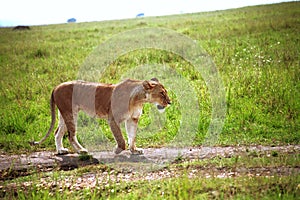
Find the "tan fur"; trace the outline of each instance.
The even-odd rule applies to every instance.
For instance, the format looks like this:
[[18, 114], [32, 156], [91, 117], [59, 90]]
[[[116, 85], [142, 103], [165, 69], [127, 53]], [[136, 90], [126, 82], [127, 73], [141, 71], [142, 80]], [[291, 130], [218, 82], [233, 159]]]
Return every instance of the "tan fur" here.
[[159, 109], [162, 109], [166, 107], [171, 103], [166, 90], [162, 84], [155, 78], [154, 78], [149, 81], [132, 80], [128, 79], [118, 84], [108, 84], [78, 81], [66, 82], [59, 85], [53, 90], [50, 101], [52, 121], [49, 129], [42, 141], [30, 143], [34, 145], [42, 143], [49, 135], [51, 133], [55, 123], [55, 106], [57, 106], [59, 113], [59, 122], [58, 127], [55, 132], [55, 142], [58, 154], [63, 154], [68, 153], [68, 149], [64, 148], [62, 144], [63, 135], [68, 131], [68, 139], [75, 150], [79, 153], [87, 153], [87, 150], [78, 143], [76, 136], [77, 113], [81, 110], [89, 114], [89, 115], [107, 119], [117, 144], [115, 153], [119, 153], [126, 149], [126, 144], [120, 129], [120, 123], [124, 121], [128, 138], [128, 143], [130, 151], [134, 154], [141, 154], [142, 150], [136, 148], [135, 143], [136, 132], [138, 120], [142, 113], [143, 104], [147, 102], [156, 104], [160, 106]]

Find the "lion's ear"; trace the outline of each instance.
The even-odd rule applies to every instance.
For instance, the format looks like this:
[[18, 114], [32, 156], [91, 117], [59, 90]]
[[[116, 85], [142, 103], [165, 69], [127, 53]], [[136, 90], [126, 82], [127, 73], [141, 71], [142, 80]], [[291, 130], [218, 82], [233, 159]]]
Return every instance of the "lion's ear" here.
[[144, 80], [146, 81], [143, 82], [143, 86], [145, 90], [150, 90], [156, 85], [150, 82], [152, 81], [150, 81]]
[[159, 80], [155, 77], [150, 79], [152, 81], [158, 82], [159, 84]]

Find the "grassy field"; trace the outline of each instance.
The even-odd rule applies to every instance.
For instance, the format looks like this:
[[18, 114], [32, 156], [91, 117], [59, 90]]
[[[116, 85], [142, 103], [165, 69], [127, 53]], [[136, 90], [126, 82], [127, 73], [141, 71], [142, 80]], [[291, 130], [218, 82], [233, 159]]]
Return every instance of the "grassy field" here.
[[[154, 27], [161, 27], [171, 29], [186, 35], [192, 39], [197, 40], [212, 58], [224, 83], [227, 97], [227, 114], [222, 133], [217, 141], [217, 145], [247, 144], [267, 144], [271, 145], [299, 143], [300, 78], [299, 55], [299, 2], [274, 5], [242, 8], [242, 9], [193, 14], [115, 21], [39, 26], [32, 27], [31, 31], [14, 31], [10, 28], [0, 28], [1, 97], [0, 146], [3, 152], [14, 152], [33, 151], [38, 150], [29, 146], [27, 141], [40, 139], [48, 129], [50, 121], [49, 100], [52, 89], [61, 82], [76, 79], [81, 66], [96, 47], [108, 39], [119, 33], [137, 28]], [[110, 65], [104, 75], [99, 81], [111, 82], [115, 83], [120, 81], [122, 75], [135, 66], [165, 63], [186, 79], [195, 90], [199, 103], [199, 124], [193, 145], [202, 145], [211, 117], [211, 103], [208, 90], [201, 76], [195, 74], [191, 65], [179, 57], [168, 52], [153, 50], [141, 50], [121, 56]], [[167, 113], [167, 121], [164, 128], [151, 137], [137, 139], [143, 147], [164, 145], [170, 142], [178, 129], [181, 111], [178, 98], [174, 92], [170, 91], [173, 101], [177, 102]], [[52, 134], [51, 138], [39, 147], [54, 150]], [[145, 110], [146, 116], [140, 121], [140, 126], [150, 123], [146, 113], [152, 111], [149, 105]], [[100, 122], [104, 134], [113, 141], [105, 122]]]
[[[0, 68], [1, 72], [0, 97], [0, 145], [1, 153], [19, 153], [43, 150], [55, 150], [53, 133], [41, 146], [31, 147], [27, 141], [40, 139], [47, 132], [50, 122], [49, 100], [52, 89], [61, 82], [76, 79], [81, 66], [97, 46], [119, 33], [139, 28], [155, 27], [170, 29], [198, 41], [202, 48], [206, 50], [213, 60], [223, 81], [226, 92], [227, 114], [223, 129], [215, 145], [283, 145], [300, 143], [300, 57], [300, 42], [299, 38], [300, 26], [300, 2], [293, 2], [264, 6], [249, 7], [231, 10], [160, 17], [141, 18], [126, 20], [68, 24], [37, 26], [25, 31], [14, 31], [10, 28], [0, 28]], [[132, 191], [116, 194], [115, 184], [92, 191], [79, 191], [79, 198], [96, 198], [101, 193], [103, 197], [131, 199], [146, 198], [186, 199], [187, 194], [197, 198], [207, 198], [215, 196], [222, 198], [242, 198], [240, 194], [247, 199], [266, 197], [266, 199], [275, 199], [281, 193], [285, 199], [293, 199], [299, 192], [299, 175], [269, 178], [263, 177], [248, 177], [242, 176], [235, 179], [190, 179], [184, 176], [184, 169], [181, 178], [175, 178], [159, 181], [124, 183], [122, 191]], [[193, 66], [180, 57], [169, 52], [150, 49], [144, 49], [123, 55], [110, 64], [99, 81], [117, 83], [125, 74], [136, 66], [159, 64], [166, 64], [183, 77], [193, 87], [199, 106], [199, 122], [192, 145], [202, 145], [211, 119], [212, 107], [208, 89], [202, 77], [194, 71]], [[174, 103], [167, 111], [164, 117], [163, 127], [159, 129], [144, 128], [153, 122], [151, 111], [156, 112], [150, 104], [145, 106], [144, 115], [140, 122], [141, 131], [138, 135], [137, 144], [141, 147], [157, 147], [169, 144], [180, 127], [181, 116], [184, 109], [180, 103], [180, 98], [173, 89], [169, 91]], [[113, 143], [113, 138], [105, 121], [100, 120], [96, 122], [101, 128], [102, 133], [93, 133], [99, 136], [104, 135]], [[36, 187], [29, 190], [32, 199], [48, 198], [50, 188], [39, 192]], [[61, 193], [49, 197], [69, 197], [69, 189], [63, 189]], [[19, 193], [18, 198], [26, 198], [29, 193]], [[292, 162], [299, 166], [299, 156]], [[290, 166], [278, 159], [276, 162], [285, 166]], [[166, 196], [162, 196], [162, 191], [169, 191]], [[86, 116], [82, 115], [82, 121], [86, 120]], [[178, 188], [182, 193], [176, 193]], [[65, 146], [69, 147], [68, 141]]]

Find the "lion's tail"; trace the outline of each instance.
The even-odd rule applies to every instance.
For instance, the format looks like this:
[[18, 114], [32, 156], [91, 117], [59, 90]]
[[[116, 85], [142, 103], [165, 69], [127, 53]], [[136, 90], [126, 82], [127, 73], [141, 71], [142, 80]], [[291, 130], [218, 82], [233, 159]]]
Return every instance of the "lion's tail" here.
[[30, 142], [30, 145], [35, 146], [33, 145], [38, 145], [45, 141], [49, 136], [53, 129], [56, 121], [56, 109], [55, 111], [56, 106], [54, 100], [54, 90], [51, 95], [50, 101], [51, 117], [52, 117], [50, 126], [48, 131], [46, 135], [39, 141], [38, 142], [34, 141]]

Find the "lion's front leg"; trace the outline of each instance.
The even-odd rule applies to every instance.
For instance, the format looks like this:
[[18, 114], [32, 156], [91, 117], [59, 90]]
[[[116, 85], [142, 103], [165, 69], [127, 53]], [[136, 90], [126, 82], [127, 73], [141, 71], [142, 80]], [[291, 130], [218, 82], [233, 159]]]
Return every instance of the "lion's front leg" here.
[[126, 144], [121, 131], [120, 126], [120, 125], [116, 123], [114, 119], [109, 119], [108, 122], [110, 126], [112, 132], [117, 143], [117, 146], [114, 152], [117, 154], [121, 153], [122, 151], [126, 149]]
[[128, 142], [129, 148], [132, 154], [143, 154], [143, 149], [137, 148], [136, 147], [135, 143], [136, 137], [136, 133], [138, 121], [138, 119], [134, 118], [135, 119], [131, 118], [125, 121], [125, 123], [126, 130], [128, 137]]

